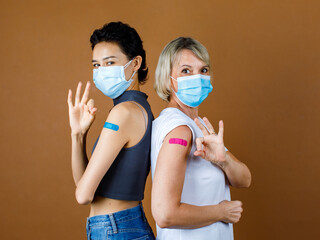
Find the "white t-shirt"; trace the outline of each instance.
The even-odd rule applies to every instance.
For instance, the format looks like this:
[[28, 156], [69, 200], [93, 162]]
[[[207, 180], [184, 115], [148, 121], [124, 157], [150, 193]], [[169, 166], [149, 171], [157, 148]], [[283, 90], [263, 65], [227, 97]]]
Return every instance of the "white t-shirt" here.
[[[155, 169], [158, 156], [160, 150], [164, 139], [168, 133], [179, 126], [184, 125], [188, 126], [192, 132], [192, 139], [193, 141], [191, 150], [187, 160], [187, 165], [181, 199], [181, 202], [197, 206], [212, 205], [218, 204], [224, 200], [230, 200], [230, 190], [224, 173], [219, 167], [204, 159], [193, 155], [196, 149], [195, 138], [204, 136], [193, 120], [177, 108], [165, 108], [160, 114], [158, 118], [154, 120], [152, 124], [151, 157], [151, 164], [152, 178], [154, 177]], [[195, 229], [176, 229], [160, 228], [157, 224], [157, 240], [233, 240], [233, 228], [232, 224], [227, 224], [223, 222], [216, 222], [216, 223], [203, 227]], [[198, 119], [204, 124], [201, 118]]]

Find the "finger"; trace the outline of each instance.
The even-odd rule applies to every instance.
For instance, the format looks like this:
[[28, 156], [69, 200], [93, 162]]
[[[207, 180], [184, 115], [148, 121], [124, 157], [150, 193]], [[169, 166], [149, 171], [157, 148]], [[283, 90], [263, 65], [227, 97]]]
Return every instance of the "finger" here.
[[85, 104], [87, 102], [89, 94], [90, 88], [90, 82], [88, 81], [86, 85], [86, 86], [83, 96], [81, 100], [81, 103]]
[[215, 133], [214, 129], [212, 125], [206, 117], [203, 118], [203, 119], [206, 125], [209, 130], [210, 134], [214, 134]]
[[94, 107], [94, 100], [92, 99], [90, 99], [87, 104], [87, 106], [88, 106], [90, 110]]
[[67, 101], [69, 108], [73, 107], [72, 100], [72, 92], [69, 88]]
[[82, 83], [80, 82], [79, 82], [77, 87], [75, 99], [75, 105], [79, 104], [80, 100], [80, 95]]
[[198, 156], [202, 158], [205, 159], [205, 152], [201, 150], [199, 152], [198, 150], [193, 153], [195, 154], [193, 155]]
[[242, 207], [238, 206], [238, 207], [233, 208], [233, 212], [236, 213], [241, 213], [242, 211]]
[[236, 219], [234, 219], [234, 223], [238, 223], [240, 221], [241, 215], [240, 216], [236, 216]]
[[224, 125], [222, 120], [220, 120], [219, 123], [219, 129], [218, 136], [221, 136], [223, 139], [224, 129]]
[[209, 134], [208, 130], [206, 129], [204, 125], [200, 122], [198, 118], [195, 118], [194, 120], [196, 124], [200, 129], [202, 132], [204, 136], [208, 136]]
[[95, 114], [97, 110], [97, 108], [92, 108], [90, 111], [91, 116], [92, 115], [96, 115]]
[[204, 138], [202, 137], [198, 138], [196, 138], [196, 145], [197, 151], [202, 151], [202, 145], [204, 141]]
[[242, 202], [238, 200], [234, 200], [234, 203], [238, 206], [242, 206]]

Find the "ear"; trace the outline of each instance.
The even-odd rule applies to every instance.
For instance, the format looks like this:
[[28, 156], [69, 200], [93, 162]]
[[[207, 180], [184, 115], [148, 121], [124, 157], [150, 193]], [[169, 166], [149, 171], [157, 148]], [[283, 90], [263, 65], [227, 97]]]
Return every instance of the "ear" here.
[[137, 72], [139, 70], [141, 66], [142, 61], [142, 57], [138, 55], [138, 56], [135, 57], [132, 61], [133, 70]]

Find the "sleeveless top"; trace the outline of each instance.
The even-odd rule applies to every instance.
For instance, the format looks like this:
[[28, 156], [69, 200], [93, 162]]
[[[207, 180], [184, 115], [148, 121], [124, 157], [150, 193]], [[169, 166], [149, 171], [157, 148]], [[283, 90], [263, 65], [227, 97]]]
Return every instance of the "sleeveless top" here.
[[[224, 173], [220, 168], [208, 161], [194, 155], [196, 148], [195, 138], [199, 137], [203, 137], [202, 131], [198, 127], [193, 120], [177, 108], [165, 108], [160, 114], [158, 118], [153, 121], [152, 128], [151, 151], [151, 165], [152, 179], [154, 176], [158, 155], [164, 139], [168, 133], [179, 126], [184, 125], [190, 128], [192, 135], [192, 147], [188, 157], [183, 188], [180, 202], [198, 206], [211, 205], [219, 204], [222, 200], [230, 200], [230, 192], [228, 183]], [[217, 222], [207, 226], [195, 229], [178, 229], [160, 228], [157, 224], [157, 239], [162, 240], [205, 240], [209, 239], [220, 240], [233, 240], [233, 225], [222, 222]], [[205, 125], [202, 119], [199, 117], [200, 122]]]
[[[121, 150], [101, 181], [97, 189], [95, 194], [104, 197], [121, 200], [140, 201], [144, 198], [145, 181], [150, 170], [150, 157], [151, 135], [151, 130], [152, 122], [154, 118], [149, 104], [147, 101], [148, 96], [142, 92], [134, 90], [124, 91], [124, 93], [113, 100], [114, 106], [122, 102], [131, 101], [135, 102], [141, 105], [147, 111], [148, 121], [145, 133], [141, 140], [134, 146], [127, 148], [122, 148]], [[99, 136], [92, 150], [93, 152], [99, 139]]]

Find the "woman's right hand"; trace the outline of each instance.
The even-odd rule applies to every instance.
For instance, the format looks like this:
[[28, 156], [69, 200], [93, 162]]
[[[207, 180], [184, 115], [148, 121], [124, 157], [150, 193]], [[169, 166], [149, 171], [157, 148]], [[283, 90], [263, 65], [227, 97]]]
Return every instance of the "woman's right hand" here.
[[69, 120], [72, 133], [73, 134], [84, 134], [87, 132], [95, 118], [95, 114], [97, 110], [98, 109], [94, 107], [94, 100], [92, 99], [88, 100], [89, 93], [90, 89], [90, 82], [87, 82], [87, 83], [86, 87], [80, 102], [80, 93], [82, 84], [83, 83], [79, 82], [77, 88], [75, 98], [75, 102], [73, 106], [72, 99], [72, 92], [69, 88], [68, 98], [67, 100], [69, 108]]
[[240, 220], [242, 211], [243, 211], [242, 204], [242, 202], [240, 201], [229, 201], [225, 200], [219, 203], [219, 204], [222, 210], [222, 221], [226, 223], [236, 223]]

